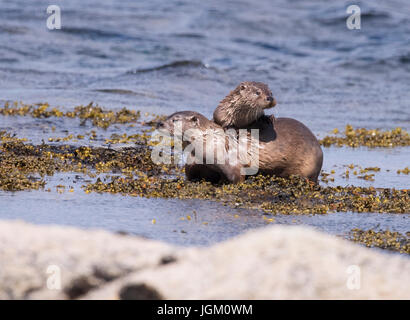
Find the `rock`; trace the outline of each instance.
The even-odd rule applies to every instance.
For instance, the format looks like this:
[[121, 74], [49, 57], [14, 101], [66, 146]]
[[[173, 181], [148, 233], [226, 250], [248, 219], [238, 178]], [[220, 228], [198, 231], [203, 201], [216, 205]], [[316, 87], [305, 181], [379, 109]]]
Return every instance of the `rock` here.
[[[77, 298], [97, 287], [133, 272], [147, 268], [154, 268], [162, 263], [162, 258], [176, 255], [176, 249], [168, 245], [158, 242], [130, 236], [115, 235], [105, 231], [86, 231], [69, 227], [53, 226], [35, 226], [21, 222], [8, 222], [0, 221], [0, 299], [50, 298], [57, 299]], [[61, 290], [58, 290], [59, 284], [61, 278]]]
[[[410, 299], [410, 260], [406, 257], [378, 252], [304, 227], [274, 226], [256, 230], [208, 248], [178, 248], [154, 241], [128, 236], [122, 236], [102, 231], [85, 231], [67, 227], [35, 226], [19, 222], [0, 222], [0, 299], [20, 298], [87, 299]], [[50, 265], [55, 265], [61, 270], [62, 290], [51, 290], [46, 287], [53, 284], [47, 271]]]

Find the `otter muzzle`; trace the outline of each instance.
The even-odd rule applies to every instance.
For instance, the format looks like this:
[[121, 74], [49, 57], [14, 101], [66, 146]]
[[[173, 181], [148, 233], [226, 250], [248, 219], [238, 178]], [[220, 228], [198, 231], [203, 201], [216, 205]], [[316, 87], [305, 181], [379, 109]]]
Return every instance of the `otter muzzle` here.
[[271, 97], [270, 97], [267, 99], [270, 103], [263, 109], [268, 109], [273, 107], [275, 106], [277, 102], [275, 98]]

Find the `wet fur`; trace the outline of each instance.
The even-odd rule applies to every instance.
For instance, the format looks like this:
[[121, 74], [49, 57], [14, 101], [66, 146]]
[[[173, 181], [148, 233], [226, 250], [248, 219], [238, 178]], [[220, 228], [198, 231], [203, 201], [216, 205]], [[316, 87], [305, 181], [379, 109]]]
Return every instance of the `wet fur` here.
[[259, 150], [259, 173], [266, 175], [274, 175], [282, 177], [286, 177], [292, 175], [297, 175], [305, 177], [314, 182], [317, 182], [323, 163], [323, 152], [317, 139], [311, 131], [302, 123], [292, 118], [275, 118], [272, 116], [264, 116], [246, 128], [249, 129], [259, 129], [259, 138], [261, 147]]

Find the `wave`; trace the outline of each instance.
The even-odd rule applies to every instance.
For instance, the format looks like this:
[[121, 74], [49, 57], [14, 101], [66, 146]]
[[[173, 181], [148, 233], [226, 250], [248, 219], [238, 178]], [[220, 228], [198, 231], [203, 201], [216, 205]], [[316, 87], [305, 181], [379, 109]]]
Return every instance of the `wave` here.
[[58, 31], [65, 33], [77, 36], [84, 38], [95, 39], [112, 39], [133, 40], [141, 40], [140, 38], [127, 35], [122, 33], [109, 31], [105, 30], [88, 28], [80, 27], [65, 27]]
[[92, 90], [96, 92], [107, 93], [117, 94], [126, 95], [137, 95], [137, 93], [131, 90], [121, 89], [95, 89], [97, 90]]
[[172, 35], [179, 38], [189, 38], [198, 39], [202, 39], [207, 38], [203, 35], [198, 33], [177, 33]]
[[202, 62], [197, 60], [179, 60], [173, 62], [155, 67], [145, 68], [128, 71], [125, 73], [130, 74], [145, 73], [167, 69], [171, 69], [183, 67], [207, 68], [210, 68]]
[[302, 52], [295, 50], [290, 49], [290, 48], [269, 43], [260, 41], [252, 41], [245, 39], [240, 38], [236, 38], [232, 41], [241, 44], [245, 44], [272, 51], [280, 52], [287, 55], [290, 55], [298, 57], [304, 57], [308, 56], [308, 55]]
[[124, 89], [118, 89], [112, 88], [114, 89], [96, 89], [91, 91], [97, 92], [111, 94], [125, 95], [136, 96], [141, 96], [148, 97], [154, 99], [154, 98], [158, 98], [157, 96], [151, 93], [138, 92], [130, 90]]
[[401, 65], [406, 65], [406, 70], [409, 66], [410, 62], [410, 53], [392, 56], [391, 57], [381, 58], [370, 56], [358, 56], [353, 59], [349, 59], [349, 61], [345, 61], [339, 64], [339, 67], [357, 68], [371, 70], [375, 71], [380, 70], [374, 68], [397, 68]]
[[[331, 8], [326, 8], [322, 10], [319, 10], [309, 15], [313, 18], [313, 19], [323, 25], [331, 26], [332, 25], [337, 26], [340, 24], [345, 24], [346, 20], [349, 15], [346, 11], [346, 7], [336, 6]], [[382, 7], [377, 9], [366, 6], [360, 5], [361, 10], [361, 14], [360, 14], [362, 22], [369, 22], [375, 20], [384, 20], [389, 19], [392, 17], [389, 11], [391, 9]]]
[[27, 32], [29, 29], [25, 27], [15, 26], [0, 25], [0, 33], [4, 33], [14, 35], [23, 34], [27, 33]]
[[409, 64], [410, 62], [410, 52], [404, 55], [402, 55], [399, 57], [399, 61], [404, 64]]

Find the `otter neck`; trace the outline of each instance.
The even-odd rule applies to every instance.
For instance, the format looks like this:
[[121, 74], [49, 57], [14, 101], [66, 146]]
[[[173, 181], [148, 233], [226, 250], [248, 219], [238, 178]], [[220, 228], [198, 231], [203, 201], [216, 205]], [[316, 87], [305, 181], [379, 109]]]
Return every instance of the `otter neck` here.
[[232, 126], [236, 128], [241, 128], [245, 127], [249, 125], [264, 115], [264, 110], [260, 108], [244, 103], [240, 101], [233, 101], [230, 105], [225, 111], [227, 114], [227, 118], [230, 119], [228, 126]]

